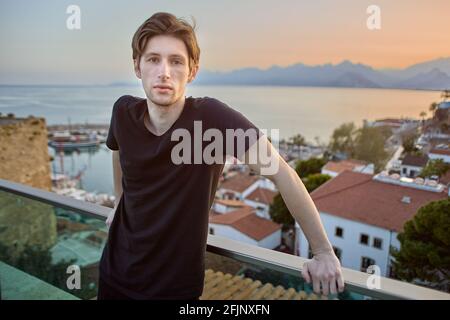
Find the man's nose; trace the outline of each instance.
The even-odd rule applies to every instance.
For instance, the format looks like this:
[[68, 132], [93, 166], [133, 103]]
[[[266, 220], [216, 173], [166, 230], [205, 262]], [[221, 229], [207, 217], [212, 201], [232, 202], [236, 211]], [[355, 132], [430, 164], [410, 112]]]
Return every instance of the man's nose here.
[[169, 64], [168, 62], [163, 60], [160, 65], [159, 74], [159, 78], [170, 78], [170, 69]]

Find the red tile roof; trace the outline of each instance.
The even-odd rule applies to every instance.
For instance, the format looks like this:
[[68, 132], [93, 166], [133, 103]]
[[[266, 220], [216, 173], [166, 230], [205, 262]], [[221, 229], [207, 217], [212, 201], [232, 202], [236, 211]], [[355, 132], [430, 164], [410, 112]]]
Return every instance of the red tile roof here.
[[449, 155], [450, 157], [450, 149], [432, 149], [429, 153], [438, 154], [445, 155]]
[[345, 170], [352, 170], [357, 167], [360, 166], [364, 165], [368, 165], [368, 162], [354, 159], [347, 159], [349, 160], [335, 161], [329, 161], [324, 165], [323, 169], [326, 170], [332, 171], [338, 173], [342, 172]]
[[222, 199], [215, 199], [214, 201], [219, 204], [224, 205], [228, 207], [239, 207], [246, 206], [246, 204], [242, 201], [238, 200]]
[[261, 240], [270, 235], [281, 228], [281, 225], [277, 224], [270, 220], [262, 218], [256, 215], [253, 208], [249, 206], [227, 213], [218, 215], [210, 214], [209, 218], [209, 222], [215, 224], [229, 225], [257, 241]]
[[341, 161], [351, 163], [358, 165], [368, 165], [369, 163], [369, 162], [361, 160], [355, 159], [348, 159], [340, 161], [343, 162]]
[[[372, 175], [364, 174], [347, 170], [336, 177], [328, 181], [312, 192], [311, 196], [316, 206], [320, 212], [326, 213], [347, 219], [364, 223], [399, 232], [401, 231], [405, 222], [409, 220], [417, 213], [418, 209], [429, 202], [444, 199], [448, 197], [447, 190], [439, 193], [391, 184], [386, 183], [372, 179]], [[410, 203], [405, 203], [401, 201], [404, 196], [410, 197]]]
[[233, 176], [226, 179], [221, 183], [220, 188], [234, 191], [240, 193], [244, 191], [259, 179], [259, 177], [255, 175], [249, 175], [245, 173], [237, 173], [237, 174]]
[[425, 167], [428, 161], [428, 156], [419, 156], [410, 154], [406, 154], [408, 155], [405, 155], [402, 161], [402, 165], [416, 166], [421, 167]]
[[257, 188], [251, 193], [246, 197], [246, 199], [261, 203], [263, 203], [267, 205], [269, 205], [273, 203], [273, 199], [277, 194], [277, 192], [268, 189], [262, 188]]
[[211, 269], [205, 270], [204, 285], [204, 290], [199, 300], [307, 300], [328, 299], [328, 296], [318, 296], [313, 293], [307, 293], [304, 291], [296, 291], [296, 289], [291, 287], [289, 288], [267, 282], [263, 283], [259, 280], [246, 277], [243, 275], [234, 275], [230, 273], [224, 273], [221, 271], [215, 271]]

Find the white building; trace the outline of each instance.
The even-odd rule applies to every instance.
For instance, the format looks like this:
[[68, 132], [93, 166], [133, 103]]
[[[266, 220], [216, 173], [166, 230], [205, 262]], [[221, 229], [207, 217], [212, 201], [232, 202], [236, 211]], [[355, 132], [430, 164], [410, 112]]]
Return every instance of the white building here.
[[275, 185], [268, 179], [258, 176], [249, 174], [248, 170], [229, 173], [226, 179], [222, 181], [217, 191], [210, 215], [210, 233], [251, 244], [271, 249], [277, 248], [281, 245], [282, 237], [280, 225], [271, 221], [269, 213], [270, 204], [277, 193]]
[[411, 178], [417, 177], [427, 164], [428, 160], [429, 160], [427, 156], [420, 156], [408, 154], [407, 155], [406, 154], [401, 162], [400, 169], [400, 171], [402, 176], [409, 177], [413, 177]]
[[276, 187], [272, 181], [264, 177], [253, 175], [249, 175], [247, 171], [243, 172], [234, 172], [232, 176], [230, 176], [223, 181], [221, 183], [216, 194], [219, 199], [223, 200], [242, 201], [246, 204], [256, 209], [256, 213], [263, 218], [270, 219], [269, 211], [270, 205], [273, 201], [273, 199], [277, 193]]
[[276, 196], [277, 192], [270, 189], [258, 187], [244, 199], [244, 203], [256, 209], [257, 215], [263, 218], [271, 219], [269, 212], [270, 206], [273, 202], [275, 196]]
[[218, 197], [222, 199], [239, 200], [243, 200], [244, 198], [258, 187], [259, 176], [253, 175], [249, 175], [248, 173], [234, 172], [221, 182], [221, 183], [216, 193]]
[[374, 121], [370, 121], [364, 120], [363, 122], [365, 126], [374, 127], [389, 127], [391, 130], [393, 134], [397, 134], [401, 132], [413, 130], [418, 127], [420, 123], [418, 120], [404, 118], [406, 119], [385, 118], [387, 119], [381, 119]]
[[447, 145], [447, 148], [435, 148], [430, 150], [428, 154], [428, 156], [429, 158], [434, 160], [438, 159], [442, 159], [445, 163], [450, 163], [450, 147], [449, 149]]
[[[400, 248], [397, 236], [402, 229], [405, 222], [411, 219], [422, 206], [432, 201], [448, 198], [448, 190], [443, 186], [430, 181], [415, 182], [411, 179], [405, 180], [391, 178], [384, 173], [373, 176], [347, 170], [327, 182], [315, 190], [311, 194], [313, 201], [318, 209], [327, 234], [343, 266], [349, 268], [364, 272], [369, 265], [376, 265], [380, 267], [381, 275], [390, 276], [390, 247]], [[310, 257], [310, 250], [308, 241], [296, 223], [297, 254], [304, 257]]]
[[250, 244], [270, 249], [275, 249], [281, 245], [281, 225], [277, 224], [270, 220], [259, 217], [256, 213], [254, 208], [248, 206], [244, 206], [240, 208], [223, 214], [212, 211], [209, 220], [209, 233]]

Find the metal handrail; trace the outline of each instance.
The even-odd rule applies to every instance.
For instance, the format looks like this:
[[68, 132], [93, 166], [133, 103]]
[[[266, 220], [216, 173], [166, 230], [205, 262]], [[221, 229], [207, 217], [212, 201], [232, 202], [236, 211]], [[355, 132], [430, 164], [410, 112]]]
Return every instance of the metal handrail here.
[[[207, 246], [207, 251], [239, 261], [282, 272], [288, 274], [300, 277], [302, 268], [307, 259], [301, 257], [280, 252], [244, 243], [219, 236], [213, 235], [208, 235]], [[380, 289], [370, 289], [367, 285], [369, 279], [372, 275], [346, 268], [342, 268], [346, 288], [353, 292], [378, 299], [449, 300], [450, 300], [450, 294], [401, 281], [380, 277]], [[78, 200], [47, 191], [21, 184], [1, 179], [0, 180], [0, 190], [4, 191], [62, 208], [78, 212], [101, 219], [105, 219], [112, 208]]]

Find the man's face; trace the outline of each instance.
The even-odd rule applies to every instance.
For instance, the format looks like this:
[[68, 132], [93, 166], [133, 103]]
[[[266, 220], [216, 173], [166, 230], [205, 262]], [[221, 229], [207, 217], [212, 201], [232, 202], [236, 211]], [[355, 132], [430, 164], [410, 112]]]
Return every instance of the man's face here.
[[185, 85], [193, 80], [198, 69], [194, 67], [190, 75], [189, 72], [189, 64], [187, 48], [182, 40], [171, 36], [163, 35], [159, 35], [151, 38], [147, 43], [144, 51], [139, 61], [134, 61], [135, 72], [137, 77], [142, 80], [144, 90], [147, 96], [154, 104], [162, 106], [169, 106], [173, 104], [185, 94]]

